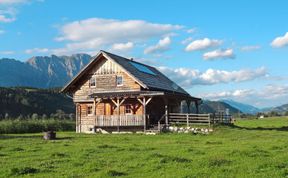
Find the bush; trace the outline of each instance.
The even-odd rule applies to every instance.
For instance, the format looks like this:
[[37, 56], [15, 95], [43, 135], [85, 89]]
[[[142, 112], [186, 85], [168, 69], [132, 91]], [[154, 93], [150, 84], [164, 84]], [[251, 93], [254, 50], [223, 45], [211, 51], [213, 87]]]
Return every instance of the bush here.
[[0, 121], [0, 134], [19, 133], [36, 133], [45, 131], [49, 130], [60, 131], [74, 131], [75, 129], [75, 122], [74, 122], [70, 120], [66, 120], [46, 119], [37, 119], [17, 120], [19, 119], [13, 120], [9, 119], [5, 119], [5, 120]]

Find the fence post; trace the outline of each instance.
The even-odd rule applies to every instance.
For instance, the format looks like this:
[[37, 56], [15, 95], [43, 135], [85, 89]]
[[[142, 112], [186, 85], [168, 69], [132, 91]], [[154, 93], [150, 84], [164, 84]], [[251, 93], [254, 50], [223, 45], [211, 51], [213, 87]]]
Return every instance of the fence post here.
[[189, 114], [186, 114], [187, 127], [189, 127]]
[[209, 129], [210, 127], [211, 121], [210, 120], [211, 116], [210, 118], [210, 114], [208, 114], [208, 119]]

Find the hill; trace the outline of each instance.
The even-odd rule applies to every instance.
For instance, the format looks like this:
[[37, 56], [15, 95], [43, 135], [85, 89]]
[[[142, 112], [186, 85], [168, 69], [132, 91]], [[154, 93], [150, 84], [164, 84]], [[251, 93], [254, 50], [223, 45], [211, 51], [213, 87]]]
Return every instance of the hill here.
[[202, 113], [210, 113], [225, 112], [227, 108], [228, 109], [230, 114], [233, 115], [240, 113], [241, 113], [241, 111], [230, 105], [224, 102], [218, 101], [211, 101], [205, 100], [206, 101], [203, 101], [202, 105], [200, 105], [199, 109], [201, 114]]
[[288, 111], [288, 104], [285, 104], [277, 107], [271, 108], [267, 111], [266, 109], [266, 112], [276, 112], [280, 114], [286, 114]]
[[49, 57], [47, 56], [39, 56], [33, 57], [29, 59], [25, 62], [21, 62], [14, 59], [0, 59], [0, 86], [5, 87], [9, 87], [26, 86], [38, 88], [46, 88], [61, 87], [71, 79], [75, 75], [87, 64], [88, 64], [92, 56], [85, 54], [76, 54], [71, 56], [59, 56], [53, 55]]
[[6, 116], [4, 115], [15, 118], [21, 115], [22, 117], [30, 116], [35, 113], [41, 116], [44, 114], [48, 116], [55, 113], [59, 112], [61, 110], [68, 114], [69, 113], [75, 113], [74, 105], [71, 98], [59, 93], [59, 89], [45, 89], [23, 88], [0, 88], [0, 118], [4, 118]]
[[227, 104], [228, 104], [233, 107], [239, 110], [243, 113], [248, 114], [258, 114], [256, 113], [261, 112], [261, 110], [260, 109], [255, 107], [251, 105], [245, 104], [238, 102], [237, 102], [233, 100], [219, 100], [221, 101]]

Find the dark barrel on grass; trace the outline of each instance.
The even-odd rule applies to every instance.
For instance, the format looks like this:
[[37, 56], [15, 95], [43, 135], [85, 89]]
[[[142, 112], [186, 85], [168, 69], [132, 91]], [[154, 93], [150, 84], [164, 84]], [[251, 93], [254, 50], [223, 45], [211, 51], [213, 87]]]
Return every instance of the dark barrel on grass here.
[[46, 140], [52, 140], [56, 139], [56, 132], [52, 131], [46, 131], [48, 132], [44, 132], [44, 134], [43, 138]]

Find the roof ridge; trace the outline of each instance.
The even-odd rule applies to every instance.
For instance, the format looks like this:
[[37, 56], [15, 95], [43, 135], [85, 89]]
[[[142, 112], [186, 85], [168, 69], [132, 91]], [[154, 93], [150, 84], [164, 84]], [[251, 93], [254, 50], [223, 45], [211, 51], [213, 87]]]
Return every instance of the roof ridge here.
[[138, 61], [135, 61], [134, 58], [132, 58], [133, 60], [127, 58], [119, 55], [115, 54], [102, 50], [100, 50], [100, 51], [109, 55], [113, 55], [124, 59], [130, 62], [138, 63], [139, 64], [143, 65], [147, 67], [155, 68], [156, 67], [152, 66], [142, 63]]

